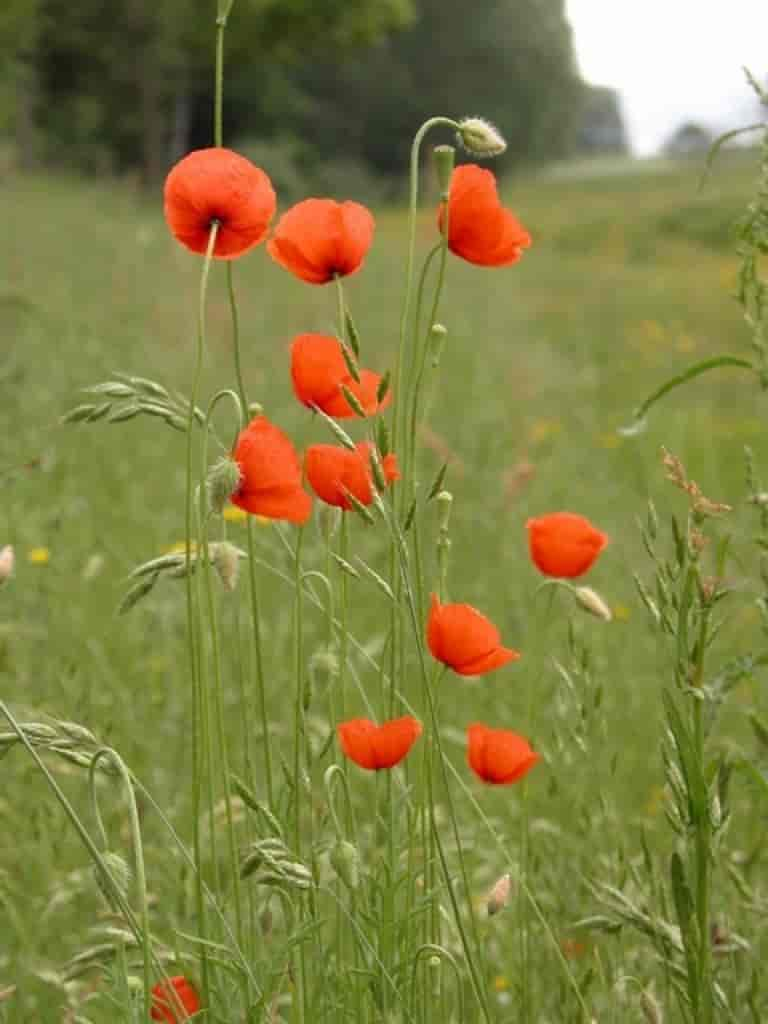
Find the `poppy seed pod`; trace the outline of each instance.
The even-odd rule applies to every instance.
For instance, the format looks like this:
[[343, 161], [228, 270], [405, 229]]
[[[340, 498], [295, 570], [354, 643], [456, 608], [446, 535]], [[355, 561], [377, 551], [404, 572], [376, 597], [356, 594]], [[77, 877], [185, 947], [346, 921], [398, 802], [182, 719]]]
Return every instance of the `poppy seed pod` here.
[[543, 574], [558, 578], [574, 578], [585, 574], [592, 566], [600, 553], [609, 542], [608, 536], [593, 526], [585, 517], [570, 512], [560, 512], [529, 519], [526, 523], [529, 537], [530, 556], [535, 565]]

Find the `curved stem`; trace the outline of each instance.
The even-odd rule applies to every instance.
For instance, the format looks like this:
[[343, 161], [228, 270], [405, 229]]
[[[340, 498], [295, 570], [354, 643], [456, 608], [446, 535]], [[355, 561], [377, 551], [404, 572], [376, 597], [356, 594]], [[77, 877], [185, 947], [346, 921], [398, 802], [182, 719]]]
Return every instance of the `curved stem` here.
[[[142, 953], [143, 959], [145, 1018], [150, 1015], [152, 1002], [151, 989], [151, 947], [146, 878], [140, 822], [132, 779], [127, 767], [118, 754], [111, 748], [103, 747], [95, 753], [89, 767], [89, 783], [91, 788], [92, 802], [102, 835], [106, 838], [96, 796], [95, 773], [99, 759], [109, 757], [119, 773], [123, 782], [128, 801], [130, 824], [136, 876], [136, 888], [139, 902], [142, 933]], [[176, 1009], [184, 1009], [174, 987], [170, 986], [170, 998], [176, 1002]]]
[[[411, 992], [415, 993], [416, 977], [419, 961], [424, 955], [436, 956], [449, 963], [453, 971], [456, 984], [458, 1011], [457, 1021], [462, 1022], [466, 1020], [464, 1009], [464, 992], [458, 965], [452, 955], [440, 945], [432, 943], [425, 943], [419, 947], [414, 956], [411, 980]], [[412, 994], [412, 1002], [414, 997]]]
[[434, 127], [443, 126], [458, 130], [458, 123], [450, 118], [439, 116], [427, 120], [416, 133], [411, 147], [410, 170], [409, 223], [405, 291], [401, 315], [398, 350], [395, 371], [395, 409], [393, 415], [393, 448], [396, 452], [400, 435], [401, 405], [400, 398], [404, 376], [404, 363], [410, 311], [416, 235], [416, 219], [418, 203], [419, 159], [421, 143], [428, 132]]
[[[240, 879], [236, 840], [232, 809], [232, 798], [227, 738], [224, 723], [222, 694], [223, 686], [217, 605], [214, 594], [208, 534], [209, 515], [207, 505], [207, 495], [204, 483], [207, 473], [207, 454], [210, 418], [219, 400], [225, 397], [233, 398], [242, 422], [242, 408], [239, 400], [233, 392], [225, 390], [218, 393], [209, 405], [204, 428], [201, 450], [201, 484], [199, 489], [200, 519], [201, 534], [200, 538], [198, 567], [202, 558], [202, 570], [205, 588], [211, 640], [214, 683], [214, 702], [215, 720], [223, 780], [228, 842], [232, 879], [236, 932], [239, 945], [243, 948], [245, 940], [240, 893]], [[249, 994], [246, 986], [246, 1000]]]

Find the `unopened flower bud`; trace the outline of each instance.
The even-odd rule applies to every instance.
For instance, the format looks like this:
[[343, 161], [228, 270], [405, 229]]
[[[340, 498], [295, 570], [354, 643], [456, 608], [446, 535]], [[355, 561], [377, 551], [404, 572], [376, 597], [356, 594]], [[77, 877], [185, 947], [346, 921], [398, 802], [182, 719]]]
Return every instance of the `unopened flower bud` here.
[[108, 851], [103, 854], [103, 859], [112, 881], [107, 878], [99, 865], [94, 865], [94, 873], [95, 879], [104, 898], [112, 909], [117, 910], [118, 906], [115, 890], [115, 885], [118, 891], [123, 897], [127, 897], [132, 877], [130, 868], [126, 861], [119, 854]]
[[488, 916], [493, 916], [505, 908], [509, 900], [511, 888], [511, 877], [509, 873], [505, 873], [497, 881], [489, 892], [486, 902], [486, 907]]
[[239, 573], [240, 550], [228, 542], [218, 542], [210, 547], [210, 551], [213, 565], [225, 589], [229, 591], [234, 591], [236, 587]]
[[346, 840], [339, 840], [333, 848], [330, 855], [330, 864], [346, 886], [352, 890], [357, 889], [360, 881], [359, 856], [357, 849], [353, 844]]
[[328, 647], [315, 652], [310, 658], [309, 667], [309, 673], [315, 685], [326, 687], [332, 684], [338, 674], [339, 668], [338, 656]]
[[469, 153], [480, 158], [497, 156], [503, 153], [507, 147], [506, 141], [491, 123], [479, 117], [464, 118], [459, 124], [457, 135], [458, 140]]
[[262, 415], [263, 411], [263, 407], [260, 403], [256, 402], [251, 402], [248, 406], [248, 412], [250, 417], [256, 417]]
[[13, 575], [15, 560], [14, 549], [12, 545], [5, 545], [0, 551], [0, 587]]
[[447, 199], [450, 187], [450, 183], [455, 161], [455, 150], [453, 146], [447, 145], [439, 145], [433, 151], [435, 164], [441, 195], [445, 199]]
[[591, 588], [587, 587], [578, 587], [573, 590], [578, 604], [586, 611], [605, 622], [610, 622], [613, 617], [610, 609], [599, 594]]
[[213, 510], [220, 513], [229, 502], [232, 495], [240, 485], [241, 473], [238, 464], [230, 456], [224, 456], [213, 466], [209, 473], [207, 482], [210, 504]]
[[437, 504], [438, 527], [441, 533], [447, 532], [449, 523], [453, 500], [452, 494], [446, 490], [441, 490], [437, 495], [435, 499]]
[[429, 341], [432, 367], [437, 368], [439, 364], [447, 335], [447, 329], [443, 324], [436, 323], [430, 328]]

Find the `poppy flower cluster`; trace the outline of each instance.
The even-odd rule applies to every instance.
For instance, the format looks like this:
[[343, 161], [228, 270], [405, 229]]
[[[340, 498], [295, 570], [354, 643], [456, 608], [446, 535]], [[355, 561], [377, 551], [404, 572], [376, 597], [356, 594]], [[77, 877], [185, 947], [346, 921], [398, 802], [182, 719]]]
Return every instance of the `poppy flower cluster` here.
[[160, 982], [151, 989], [152, 999], [150, 1015], [153, 1021], [165, 1022], [165, 1024], [179, 1024], [188, 1020], [201, 1009], [201, 1002], [194, 987], [183, 975], [170, 977], [167, 981]]
[[[213, 252], [215, 258], [229, 260], [239, 257], [264, 240], [276, 208], [276, 196], [270, 180], [264, 171], [241, 155], [223, 147], [212, 147], [190, 152], [171, 169], [164, 185], [164, 212], [170, 230], [180, 243], [198, 254], [206, 253], [213, 224], [218, 226]], [[307, 199], [290, 208], [278, 221], [267, 249], [274, 260], [303, 281], [319, 285], [353, 273], [362, 265], [373, 240], [374, 218], [367, 208], [355, 202], [340, 203], [329, 199]]]

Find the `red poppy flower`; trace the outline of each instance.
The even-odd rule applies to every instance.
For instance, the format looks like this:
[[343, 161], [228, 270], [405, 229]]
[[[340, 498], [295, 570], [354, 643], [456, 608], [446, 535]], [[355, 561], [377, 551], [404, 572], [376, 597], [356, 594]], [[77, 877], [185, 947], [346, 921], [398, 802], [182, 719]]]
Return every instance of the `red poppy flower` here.
[[381, 376], [369, 370], [359, 370], [359, 383], [350, 374], [343, 356], [340, 341], [334, 337], [315, 334], [301, 334], [294, 339], [291, 349], [291, 370], [294, 392], [299, 401], [311, 408], [318, 408], [328, 415], [337, 418], [349, 418], [357, 415], [341, 391], [342, 384], [357, 398], [367, 415], [374, 415], [388, 406], [391, 399], [391, 388], [381, 403], [376, 399]]
[[509, 730], [491, 728], [477, 722], [467, 728], [468, 750], [468, 763], [477, 776], [483, 781], [490, 784], [510, 784], [519, 780], [540, 760], [540, 756], [533, 751], [525, 738]]
[[529, 519], [526, 524], [529, 534], [529, 546], [531, 559], [539, 570], [545, 575], [562, 578], [575, 578], [587, 572], [609, 541], [608, 536], [597, 529], [584, 516], [566, 512], [560, 512]]
[[[374, 493], [370, 457], [373, 446], [370, 442], [359, 442], [354, 452], [342, 447], [322, 444], [310, 446], [306, 452], [304, 466], [307, 479], [315, 493], [325, 503], [347, 510], [353, 508], [346, 492], [352, 495], [365, 507], [372, 503]], [[391, 483], [400, 477], [395, 454], [390, 453], [381, 460], [386, 482]]]
[[341, 723], [337, 727], [340, 743], [345, 756], [364, 769], [376, 771], [393, 767], [405, 758], [422, 731], [421, 723], [410, 715], [386, 722], [380, 726], [367, 719], [355, 719]]
[[[517, 262], [531, 243], [531, 237], [510, 211], [504, 208], [499, 199], [494, 174], [472, 163], [455, 168], [451, 180], [448, 205], [448, 247], [456, 255], [471, 263], [486, 266], [505, 266]], [[438, 221], [442, 231], [443, 209], [441, 205]]]
[[201, 1009], [201, 1003], [195, 990], [187, 979], [183, 976], [172, 976], [167, 982], [163, 981], [155, 985], [152, 989], [152, 996], [151, 1019], [155, 1021], [162, 1021], [168, 1024], [176, 1024], [187, 1020]]
[[336, 275], [345, 276], [353, 273], [359, 269], [370, 247], [374, 231], [374, 218], [367, 208], [354, 202], [339, 203], [333, 200], [312, 198], [303, 201], [290, 208], [280, 219], [267, 246], [269, 253], [275, 261], [301, 279], [315, 285], [330, 282]]
[[214, 221], [220, 222], [212, 255], [220, 259], [233, 259], [243, 254], [263, 240], [276, 208], [276, 196], [268, 175], [244, 157], [226, 148], [217, 147], [193, 151], [176, 164], [167, 175], [164, 191], [164, 210], [167, 223], [177, 240], [194, 252], [204, 254], [207, 249], [211, 227]]
[[427, 626], [427, 643], [434, 658], [442, 662], [459, 675], [470, 676], [481, 675], [520, 658], [520, 652], [500, 645], [500, 635], [498, 629], [475, 608], [467, 604], [441, 604], [437, 594], [432, 594]]
[[264, 416], [257, 416], [238, 436], [233, 456], [241, 472], [240, 484], [231, 498], [232, 503], [252, 514], [302, 524], [306, 522], [311, 513], [312, 499], [301, 487], [301, 465], [290, 439]]

